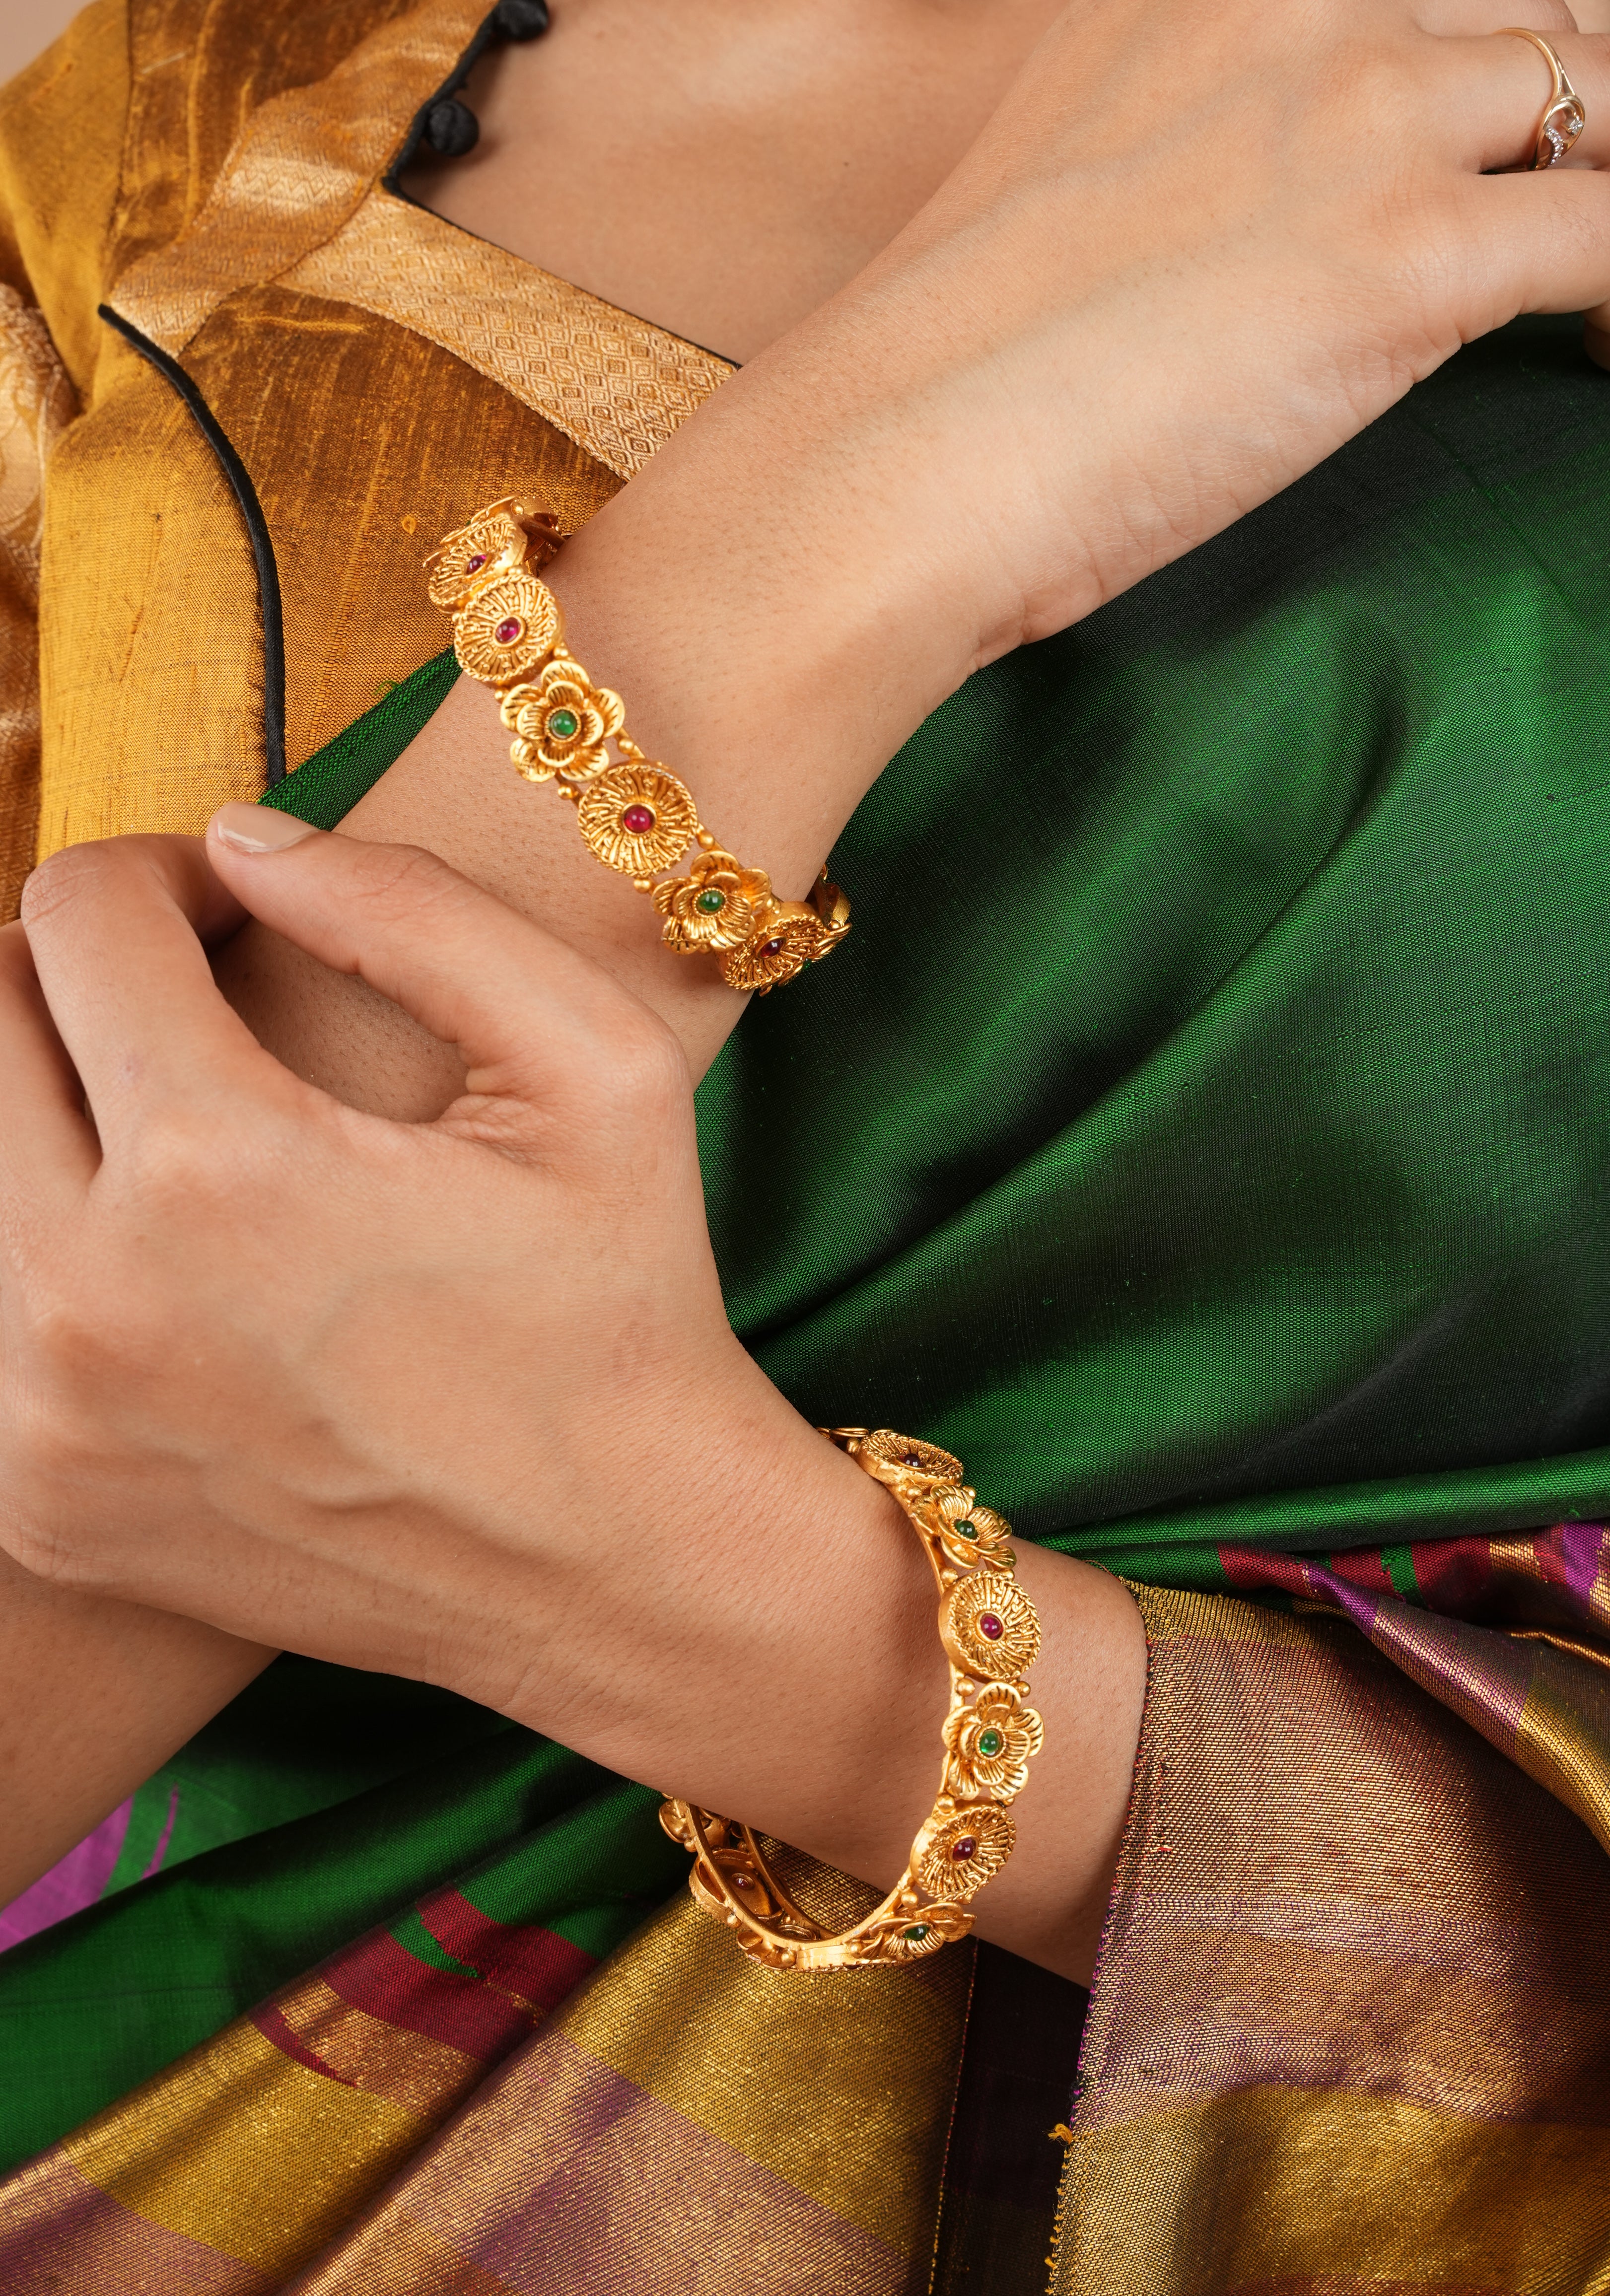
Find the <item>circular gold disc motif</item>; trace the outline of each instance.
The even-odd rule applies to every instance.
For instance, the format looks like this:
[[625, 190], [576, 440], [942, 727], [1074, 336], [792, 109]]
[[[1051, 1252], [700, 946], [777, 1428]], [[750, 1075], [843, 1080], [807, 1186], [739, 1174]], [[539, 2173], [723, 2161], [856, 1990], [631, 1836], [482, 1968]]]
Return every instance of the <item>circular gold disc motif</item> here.
[[940, 1611], [940, 1634], [947, 1652], [960, 1670], [979, 1678], [998, 1677], [1007, 1682], [1028, 1672], [1039, 1649], [1040, 1632], [1034, 1607], [1012, 1577], [982, 1570], [957, 1583]]
[[619, 765], [604, 772], [584, 791], [578, 804], [578, 824], [586, 842], [597, 858], [612, 868], [629, 876], [647, 876], [669, 866], [682, 856], [699, 831], [699, 819], [690, 792], [677, 777], [649, 765]]
[[747, 941], [727, 955], [721, 964], [722, 975], [730, 987], [742, 991], [757, 990], [762, 994], [791, 980], [822, 951], [826, 935], [815, 911], [804, 904], [774, 904], [760, 915]]
[[988, 1802], [931, 1822], [914, 1863], [914, 1876], [926, 1893], [952, 1899], [972, 1896], [1005, 1866], [1015, 1845], [1015, 1828], [1008, 1813]]
[[561, 632], [557, 603], [546, 585], [529, 574], [515, 572], [501, 577], [472, 597], [454, 619], [454, 649], [463, 670], [478, 681], [499, 685], [533, 674], [550, 655]]
[[507, 513], [498, 513], [476, 521], [448, 538], [430, 563], [428, 587], [431, 603], [447, 611], [457, 609], [476, 585], [520, 568], [524, 562], [528, 542], [522, 530]]
[[941, 1480], [960, 1483], [964, 1470], [960, 1461], [937, 1446], [887, 1430], [878, 1430], [863, 1438], [858, 1447], [860, 1452], [888, 1465], [903, 1467], [914, 1472]]

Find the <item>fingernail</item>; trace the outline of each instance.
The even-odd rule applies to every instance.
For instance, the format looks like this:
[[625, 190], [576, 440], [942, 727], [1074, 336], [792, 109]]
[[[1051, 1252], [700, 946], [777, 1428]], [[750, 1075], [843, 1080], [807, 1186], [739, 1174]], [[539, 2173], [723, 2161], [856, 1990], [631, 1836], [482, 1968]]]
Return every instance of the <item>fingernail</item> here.
[[313, 825], [273, 808], [244, 803], [228, 803], [216, 812], [209, 825], [221, 842], [240, 852], [258, 854], [280, 850], [317, 833]]

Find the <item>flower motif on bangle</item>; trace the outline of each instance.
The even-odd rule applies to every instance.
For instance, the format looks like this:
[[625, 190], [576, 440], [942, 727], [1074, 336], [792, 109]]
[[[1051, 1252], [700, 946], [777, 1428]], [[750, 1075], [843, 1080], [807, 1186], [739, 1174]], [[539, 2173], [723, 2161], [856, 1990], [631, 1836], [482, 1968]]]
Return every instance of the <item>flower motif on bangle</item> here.
[[743, 947], [752, 937], [760, 916], [772, 906], [770, 880], [764, 871], [747, 869], [728, 852], [717, 849], [700, 855], [686, 877], [665, 881], [653, 889], [653, 904], [665, 922], [661, 938], [675, 953], [724, 952]]
[[989, 1802], [957, 1809], [937, 1809], [919, 1837], [913, 1865], [914, 1878], [927, 1895], [949, 1899], [970, 1897], [1005, 1866], [1015, 1844], [1015, 1827], [1006, 1810]]
[[868, 1961], [898, 1964], [924, 1957], [965, 1936], [973, 1928], [973, 1916], [957, 1904], [944, 1901], [925, 1906], [909, 1905], [906, 1909], [890, 1913], [861, 1932]]
[[511, 753], [518, 770], [528, 779], [540, 783], [559, 773], [577, 783], [591, 780], [611, 765], [607, 744], [624, 724], [624, 704], [613, 691], [594, 687], [572, 659], [560, 653], [549, 661], [538, 682], [515, 686], [503, 699], [502, 714], [505, 726], [516, 736]]
[[1023, 1704], [1021, 1693], [1010, 1684], [989, 1683], [969, 1704], [956, 1708], [947, 1718], [943, 1736], [950, 1759], [946, 1787], [957, 1799], [972, 1800], [982, 1798], [1009, 1799], [1023, 1790], [1031, 1759], [1042, 1750], [1043, 1730], [1039, 1714]]
[[996, 1510], [976, 1504], [973, 1490], [965, 1486], [958, 1489], [939, 1491], [920, 1506], [921, 1521], [938, 1539], [947, 1562], [963, 1568], [982, 1563], [992, 1569], [1012, 1570], [1015, 1562], [1009, 1523]]

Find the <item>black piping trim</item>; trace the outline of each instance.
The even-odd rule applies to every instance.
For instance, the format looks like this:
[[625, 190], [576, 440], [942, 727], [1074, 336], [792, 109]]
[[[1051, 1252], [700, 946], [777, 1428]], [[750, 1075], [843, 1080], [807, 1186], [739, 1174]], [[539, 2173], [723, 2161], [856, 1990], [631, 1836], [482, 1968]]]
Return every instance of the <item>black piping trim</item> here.
[[[407, 189], [400, 179], [414, 161], [425, 134], [425, 124], [434, 103], [456, 96], [486, 49], [501, 35], [495, 9], [482, 21], [449, 76], [418, 108], [395, 158], [379, 180], [384, 192], [428, 214], [437, 214]], [[693, 348], [737, 371], [740, 362], [702, 345], [691, 344]], [[486, 241], [456, 224], [451, 227], [496, 248], [498, 242]], [[676, 332], [661, 328], [661, 332]]]
[[271, 788], [285, 777], [285, 667], [281, 593], [272, 539], [251, 475], [195, 382], [175, 358], [159, 348], [110, 306], [98, 308], [98, 316], [120, 334], [135, 350], [160, 372], [183, 400], [211, 447], [235, 497], [251, 540], [259, 583], [264, 670], [263, 725], [267, 786]]
[[413, 162], [425, 133], [425, 124], [434, 104], [456, 97], [489, 46], [500, 36], [495, 8], [481, 22], [445, 81], [417, 108], [398, 152], [381, 179], [385, 189], [405, 198], [409, 195], [401, 192], [398, 179]]

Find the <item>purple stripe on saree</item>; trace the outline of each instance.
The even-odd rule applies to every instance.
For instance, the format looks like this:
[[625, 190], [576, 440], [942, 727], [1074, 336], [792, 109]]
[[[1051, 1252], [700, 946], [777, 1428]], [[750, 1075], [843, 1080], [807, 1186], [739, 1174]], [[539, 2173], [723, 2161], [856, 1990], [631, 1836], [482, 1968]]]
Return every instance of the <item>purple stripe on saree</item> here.
[[1399, 1600], [1379, 1603], [1375, 1617], [1364, 1629], [1373, 1642], [1409, 1676], [1450, 1707], [1512, 1759], [1516, 1757], [1518, 1735], [1534, 1669], [1532, 1650], [1499, 1630], [1416, 1611]]
[[141, 1879], [150, 1879], [161, 1870], [173, 1834], [180, 1803], [180, 1789], [177, 1786], [172, 1789], [163, 1825], [156, 1844], [142, 1873]]
[[[1610, 1624], [1610, 1612], [1604, 1608], [1606, 1571], [1606, 1533], [1601, 1525], [1572, 1524], [1560, 1527], [1537, 1544], [1552, 1556], [1555, 1541], [1563, 1568], [1563, 1580], [1578, 1598], [1584, 1618], [1594, 1617], [1597, 1607], [1601, 1623]], [[1545, 1566], [1545, 1577], [1551, 1575]]]
[[891, 2249], [612, 2070], [562, 2033], [546, 2031], [519, 2052], [413, 2162], [363, 2226], [283, 2291], [283, 2296], [398, 2296], [418, 2282], [392, 2276], [392, 2260], [429, 2251], [464, 2261], [479, 2279], [519, 2296], [686, 2296], [690, 2287], [812, 2291], [812, 2296], [904, 2296], [928, 2276]]
[[[105, 1892], [124, 1847], [132, 1817], [135, 1798], [131, 1796], [25, 1891], [0, 1911], [0, 1953], [97, 1902]], [[165, 1823], [140, 1878], [150, 1879], [161, 1869], [171, 1841], [180, 1802], [180, 1788], [171, 1790]]]
[[86, 2180], [61, 2151], [53, 2149], [12, 2178], [0, 2194], [0, 2243], [4, 2243], [6, 2296], [268, 2296], [276, 2278], [132, 2213]]
[[[1407, 1548], [1421, 1603], [1405, 1606], [1499, 1627], [1549, 1624], [1610, 1630], [1610, 1530], [1598, 1523], [1566, 1523], [1532, 1533], [1491, 1538], [1470, 1536], [1422, 1543]], [[1247, 1594], [1271, 1588], [1329, 1603], [1341, 1585], [1393, 1602], [1403, 1601], [1386, 1570], [1384, 1549], [1360, 1549], [1317, 1559], [1243, 1546], [1226, 1545], [1219, 1549], [1220, 1562], [1232, 1588]], [[1363, 1624], [1353, 1604], [1348, 1614]]]
[[1458, 1539], [1416, 1546], [1408, 1551], [1425, 1607], [1369, 1589], [1373, 1574], [1365, 1558], [1340, 1558], [1344, 1567], [1243, 1546], [1220, 1548], [1221, 1565], [1236, 1591], [1276, 1590], [1344, 1616], [1410, 1678], [1438, 1699], [1573, 1809], [1610, 1849], [1610, 1699], [1606, 1691], [1606, 1588], [1610, 1577], [1610, 1532], [1602, 1525], [1568, 1524], [1524, 1538]]

